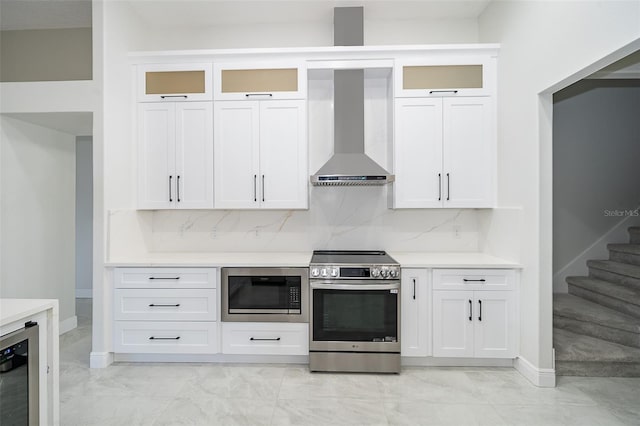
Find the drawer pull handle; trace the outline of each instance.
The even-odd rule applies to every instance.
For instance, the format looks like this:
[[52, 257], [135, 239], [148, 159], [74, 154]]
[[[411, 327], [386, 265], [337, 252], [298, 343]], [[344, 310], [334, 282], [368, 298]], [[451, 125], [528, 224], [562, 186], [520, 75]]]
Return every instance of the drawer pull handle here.
[[252, 337], [251, 336], [250, 341], [280, 341], [281, 339], [280, 337], [274, 338], [256, 338]]
[[450, 93], [457, 94], [458, 92], [458, 90], [431, 90], [430, 89], [429, 94], [440, 93]]
[[179, 275], [178, 277], [149, 277], [149, 280], [178, 280], [180, 279]]
[[244, 95], [246, 96], [244, 97], [251, 98], [249, 97], [262, 96], [273, 97], [273, 94], [271, 93], [248, 93]]
[[179, 340], [180, 338], [180, 336], [172, 337], [158, 337], [153, 336], [149, 337], [149, 340]]
[[175, 304], [155, 304], [153, 303], [148, 305], [150, 307], [179, 307], [180, 305], [179, 303]]
[[466, 282], [484, 282], [487, 280], [483, 279], [468, 279], [464, 278], [463, 281]]

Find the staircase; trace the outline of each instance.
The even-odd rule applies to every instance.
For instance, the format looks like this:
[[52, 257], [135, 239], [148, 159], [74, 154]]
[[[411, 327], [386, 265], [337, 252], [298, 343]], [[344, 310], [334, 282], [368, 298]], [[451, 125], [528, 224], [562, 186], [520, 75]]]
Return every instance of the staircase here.
[[554, 294], [553, 318], [554, 322], [554, 346], [556, 353], [556, 374], [575, 376], [601, 376], [640, 377], [640, 227], [632, 227], [628, 229], [630, 237], [630, 244], [608, 244], [609, 260], [589, 260], [587, 264], [589, 271], [589, 277], [566, 277], [570, 294]]

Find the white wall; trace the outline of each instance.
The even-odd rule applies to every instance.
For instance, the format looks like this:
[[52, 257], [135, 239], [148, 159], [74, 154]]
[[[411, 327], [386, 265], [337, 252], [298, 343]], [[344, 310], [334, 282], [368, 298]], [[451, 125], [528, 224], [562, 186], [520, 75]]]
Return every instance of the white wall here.
[[61, 324], [74, 325], [75, 317], [75, 137], [8, 117], [0, 116], [1, 199], [0, 203], [1, 255], [0, 298], [51, 298], [59, 300]]
[[[566, 268], [585, 250], [591, 246], [623, 219], [631, 215], [640, 205], [640, 122], [640, 80], [583, 80], [554, 95], [553, 124], [553, 163], [554, 185], [553, 189], [554, 223], [553, 263], [554, 269], [554, 292], [565, 291], [564, 274], [557, 273]], [[628, 243], [628, 234], [622, 232], [622, 240], [604, 243]], [[579, 266], [585, 275], [588, 268], [581, 257]]]
[[76, 168], [75, 180], [76, 188], [75, 223], [76, 235], [76, 260], [75, 264], [76, 272], [76, 297], [92, 298], [93, 266], [93, 173], [92, 137], [76, 137], [76, 144], [75, 158]]
[[589, 1], [559, 1], [549, 2], [527, 1], [505, 1], [491, 2], [479, 19], [480, 42], [496, 42], [502, 45], [499, 61], [498, 118], [498, 201], [501, 207], [522, 207], [520, 248], [523, 268], [521, 283], [521, 356], [535, 368], [544, 370], [553, 368], [552, 331], [551, 204], [551, 95], [538, 97], [543, 91], [616, 50], [640, 37], [640, 1], [634, 0], [617, 2]]

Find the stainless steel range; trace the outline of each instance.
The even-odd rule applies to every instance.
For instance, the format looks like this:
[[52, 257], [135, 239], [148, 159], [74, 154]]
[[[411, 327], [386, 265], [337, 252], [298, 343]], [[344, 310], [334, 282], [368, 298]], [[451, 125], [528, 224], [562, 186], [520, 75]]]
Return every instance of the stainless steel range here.
[[309, 269], [310, 279], [310, 371], [371, 372], [400, 373], [400, 265], [384, 251], [314, 251]]

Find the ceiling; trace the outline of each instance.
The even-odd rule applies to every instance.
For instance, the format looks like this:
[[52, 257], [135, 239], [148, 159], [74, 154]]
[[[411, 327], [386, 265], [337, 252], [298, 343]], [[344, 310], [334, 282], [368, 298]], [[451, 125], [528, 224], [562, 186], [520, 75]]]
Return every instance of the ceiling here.
[[75, 136], [89, 136], [93, 134], [93, 113], [89, 112], [49, 112], [45, 113], [6, 113], [2, 115], [55, 130]]
[[398, 20], [419, 19], [461, 19], [465, 18], [476, 19], [491, 0], [365, 0], [355, 1], [333, 0], [237, 0], [233, 1], [223, 0], [194, 1], [190, 0], [134, 0], [130, 4], [142, 20], [149, 24], [166, 27], [226, 25], [240, 23], [271, 23], [296, 21], [301, 22], [333, 22], [333, 7], [350, 6], [364, 6], [365, 19], [371, 20], [384, 19]]

